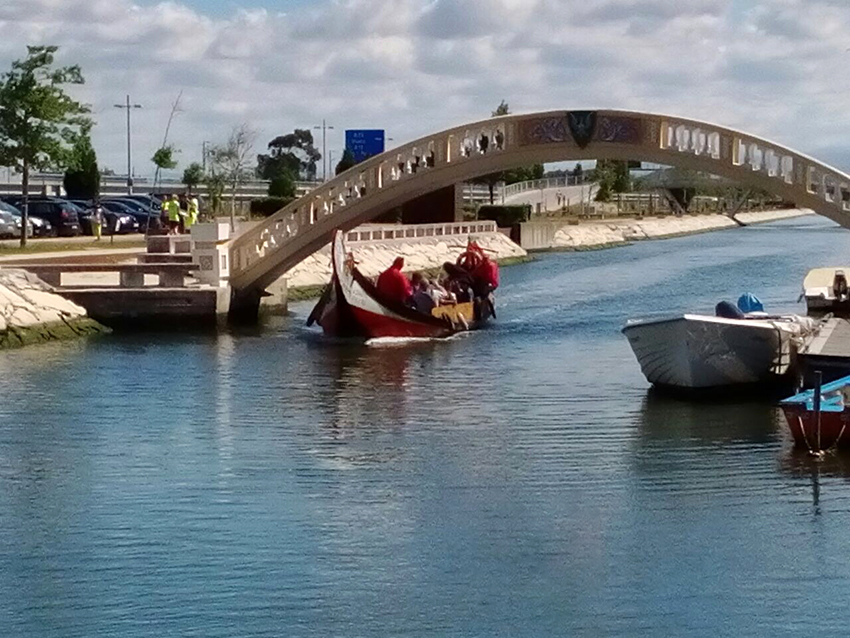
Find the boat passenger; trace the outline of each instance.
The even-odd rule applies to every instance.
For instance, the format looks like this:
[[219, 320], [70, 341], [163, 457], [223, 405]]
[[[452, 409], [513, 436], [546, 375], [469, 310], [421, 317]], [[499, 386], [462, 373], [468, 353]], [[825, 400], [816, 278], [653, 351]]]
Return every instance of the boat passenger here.
[[413, 294], [413, 288], [411, 282], [402, 271], [404, 265], [404, 261], [403, 257], [397, 257], [389, 268], [379, 275], [376, 286], [379, 293], [386, 298], [403, 303], [407, 303]]
[[430, 315], [436, 304], [431, 294], [430, 286], [427, 279], [417, 272], [412, 277], [414, 291], [411, 300], [413, 308], [419, 312]]

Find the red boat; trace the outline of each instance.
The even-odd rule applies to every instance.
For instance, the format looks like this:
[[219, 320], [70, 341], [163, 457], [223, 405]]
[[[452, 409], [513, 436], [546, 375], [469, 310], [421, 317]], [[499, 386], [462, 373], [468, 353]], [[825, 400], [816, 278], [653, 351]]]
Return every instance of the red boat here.
[[338, 337], [360, 337], [364, 338], [397, 337], [441, 338], [479, 327], [490, 317], [495, 316], [492, 293], [465, 301], [437, 306], [427, 315], [403, 303], [381, 295], [374, 282], [358, 270], [353, 255], [346, 250], [343, 231], [337, 231], [334, 235], [332, 246], [333, 277], [308, 319], [307, 326], [317, 322], [327, 335]]
[[817, 397], [817, 390], [808, 390], [779, 402], [796, 445], [814, 451], [826, 450], [834, 446], [845, 448], [850, 447], [850, 375], [822, 386]]

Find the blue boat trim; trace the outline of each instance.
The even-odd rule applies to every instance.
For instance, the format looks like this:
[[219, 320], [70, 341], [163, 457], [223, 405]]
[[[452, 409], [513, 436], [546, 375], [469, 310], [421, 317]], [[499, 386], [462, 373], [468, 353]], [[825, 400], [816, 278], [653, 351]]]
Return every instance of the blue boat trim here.
[[[843, 397], [837, 394], [834, 394], [850, 384], [850, 376], [846, 376], [822, 386], [821, 391], [821, 410], [825, 412], [842, 412], [844, 409]], [[779, 406], [800, 405], [804, 405], [806, 409], [810, 411], [814, 409], [813, 403], [814, 397], [814, 389], [809, 389], [781, 401]]]

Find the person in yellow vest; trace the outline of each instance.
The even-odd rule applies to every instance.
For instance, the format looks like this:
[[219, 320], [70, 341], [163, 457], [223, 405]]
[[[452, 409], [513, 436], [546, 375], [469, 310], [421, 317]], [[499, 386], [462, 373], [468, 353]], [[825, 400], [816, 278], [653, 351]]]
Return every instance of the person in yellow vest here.
[[90, 219], [91, 221], [92, 233], [95, 237], [95, 241], [100, 241], [102, 234], [102, 228], [105, 217], [102, 206], [98, 200], [95, 200]]
[[169, 232], [171, 234], [178, 234], [181, 220], [181, 213], [178, 198], [176, 194], [169, 199], [167, 208], [168, 210]]
[[185, 227], [187, 232], [190, 232], [192, 226], [198, 221], [199, 211], [199, 205], [197, 197], [190, 197], [188, 201], [187, 215], [185, 221]]
[[161, 222], [163, 228], [169, 228], [169, 216], [168, 211], [169, 201], [167, 197], [163, 197], [161, 201], [161, 214], [160, 218]]

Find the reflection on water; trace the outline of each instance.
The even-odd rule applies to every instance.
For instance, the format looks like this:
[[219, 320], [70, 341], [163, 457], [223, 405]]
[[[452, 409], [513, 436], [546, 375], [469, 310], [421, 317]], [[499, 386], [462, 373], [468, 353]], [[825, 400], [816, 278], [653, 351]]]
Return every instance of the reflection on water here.
[[[735, 398], [691, 402], [650, 391], [619, 329], [628, 318], [713, 308], [717, 300], [752, 290], [775, 311], [793, 311], [802, 275], [815, 264], [840, 263], [847, 249], [844, 236], [822, 222], [805, 221], [637, 245], [624, 250], [554, 255], [503, 272], [498, 321], [485, 331], [446, 342], [380, 347], [328, 342], [302, 326], [309, 303], [265, 327], [208, 335], [119, 336], [0, 354], [0, 636], [303, 635], [329, 636], [610, 635], [843, 635], [847, 627], [842, 592], [850, 586], [848, 460], [832, 455], [818, 463], [793, 451], [779, 411], [769, 401]], [[809, 245], [818, 250], [788, 251], [788, 245]]]

